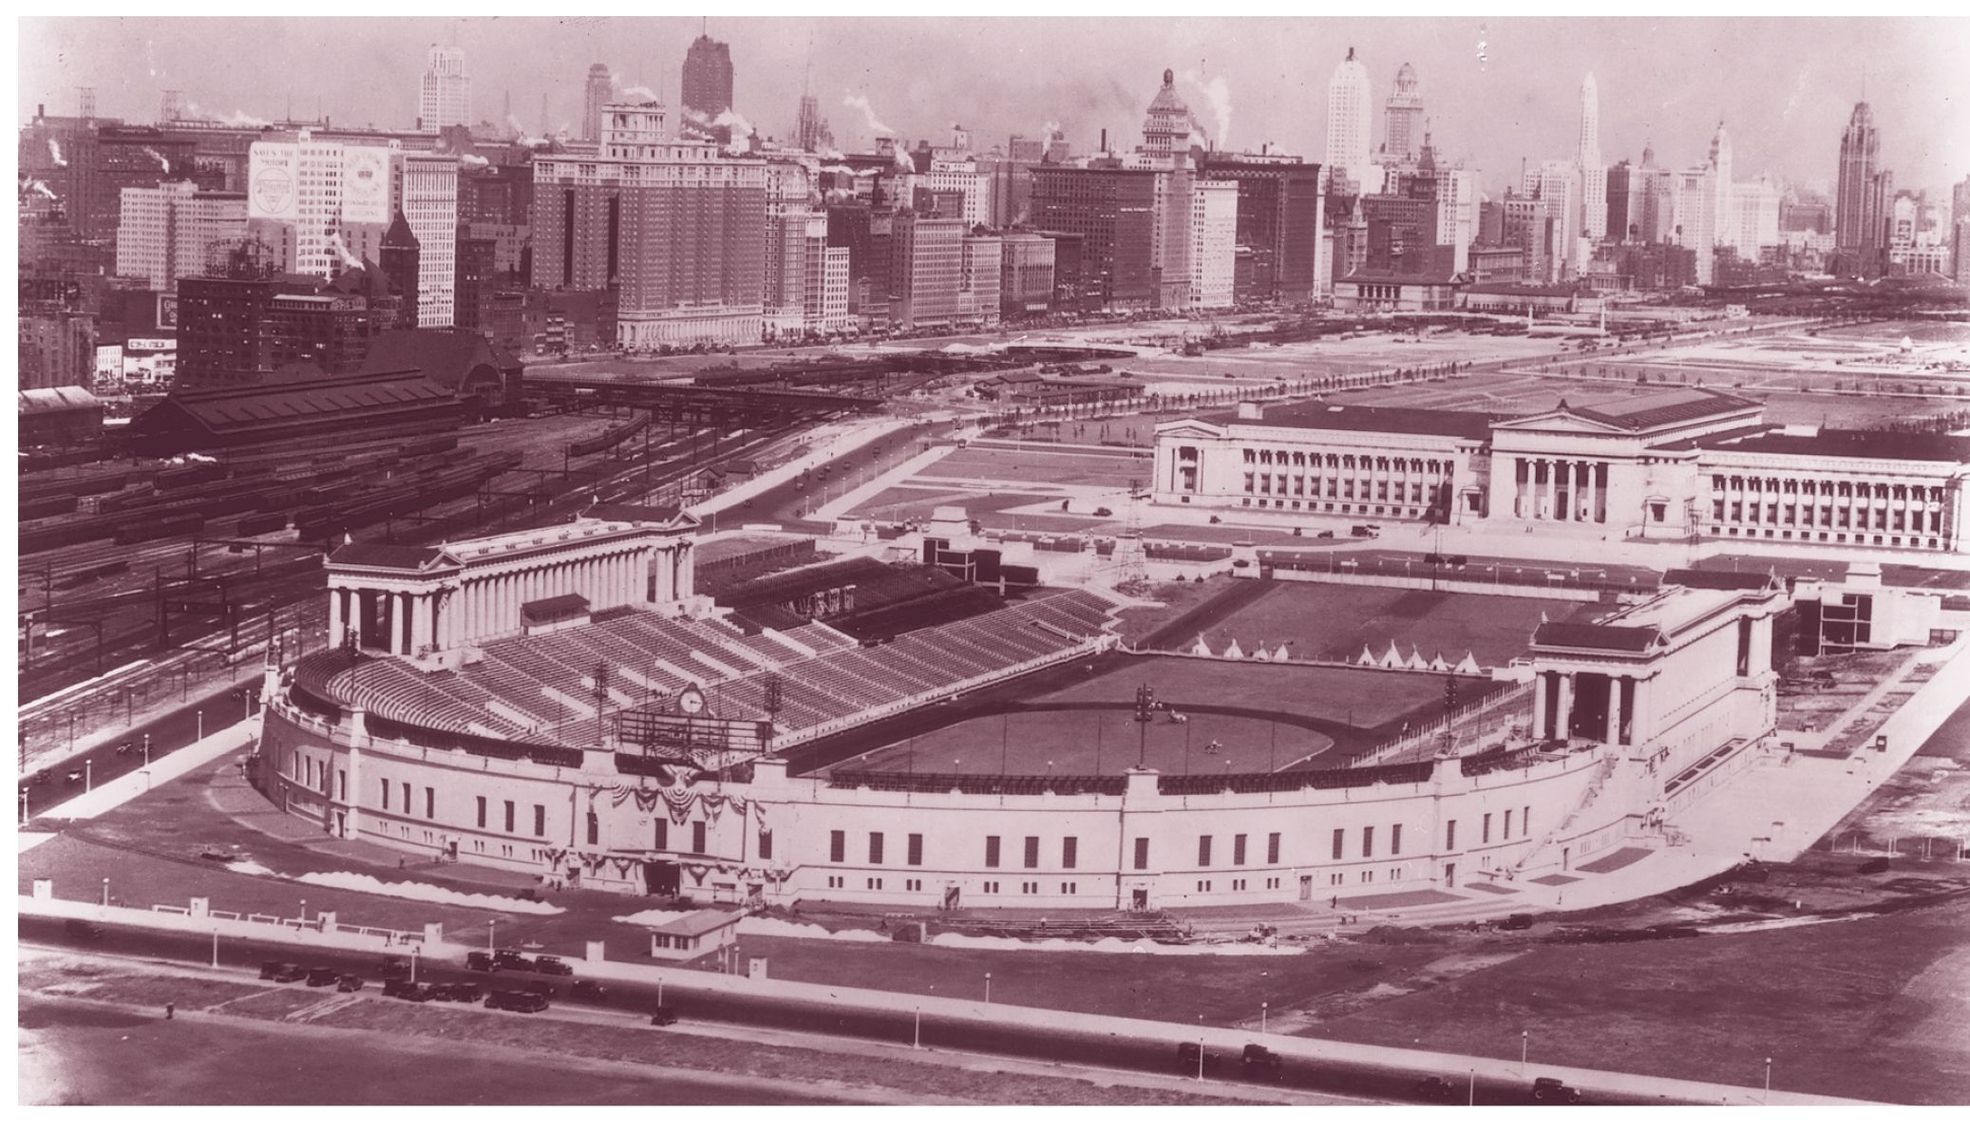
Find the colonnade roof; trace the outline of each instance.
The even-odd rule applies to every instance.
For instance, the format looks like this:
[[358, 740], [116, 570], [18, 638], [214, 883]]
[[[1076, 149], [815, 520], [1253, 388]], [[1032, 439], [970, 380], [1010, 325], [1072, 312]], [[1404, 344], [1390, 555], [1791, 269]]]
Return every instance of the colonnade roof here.
[[1810, 435], [1768, 431], [1750, 436], [1705, 438], [1704, 447], [1720, 450], [1774, 454], [1970, 463], [1970, 436], [1874, 431], [1821, 429]]
[[1631, 433], [1645, 433], [1763, 407], [1760, 402], [1732, 395], [1697, 389], [1675, 389], [1602, 400], [1583, 405], [1570, 405], [1563, 396], [1553, 410], [1500, 422], [1502, 427], [1525, 427], [1555, 416], [1571, 417]]
[[1235, 409], [1196, 415], [1195, 420], [1213, 424], [1277, 428], [1432, 435], [1472, 439], [1488, 439], [1498, 417], [1480, 412], [1332, 404], [1316, 401], [1285, 405], [1266, 405], [1259, 419], [1241, 418]]

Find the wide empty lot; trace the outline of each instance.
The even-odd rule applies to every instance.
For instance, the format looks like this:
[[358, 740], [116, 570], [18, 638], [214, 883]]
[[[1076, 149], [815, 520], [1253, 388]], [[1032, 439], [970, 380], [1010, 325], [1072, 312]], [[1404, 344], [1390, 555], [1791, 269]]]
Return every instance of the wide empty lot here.
[[1262, 641], [1271, 650], [1284, 643], [1293, 657], [1355, 661], [1365, 645], [1379, 658], [1394, 642], [1405, 656], [1419, 648], [1427, 661], [1439, 653], [1453, 666], [1470, 650], [1480, 667], [1500, 666], [1528, 652], [1530, 637], [1544, 615], [1550, 621], [1565, 621], [1583, 607], [1581, 603], [1552, 599], [1502, 597], [1306, 582], [1277, 582], [1269, 592], [1202, 633], [1213, 652], [1222, 652], [1234, 640], [1248, 653]]

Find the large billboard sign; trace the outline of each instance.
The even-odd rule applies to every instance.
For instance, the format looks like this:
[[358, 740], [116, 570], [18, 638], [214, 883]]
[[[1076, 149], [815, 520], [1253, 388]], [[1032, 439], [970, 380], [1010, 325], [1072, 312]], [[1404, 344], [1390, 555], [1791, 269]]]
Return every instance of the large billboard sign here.
[[772, 724], [762, 720], [728, 720], [693, 714], [672, 714], [640, 709], [622, 711], [618, 718], [617, 738], [620, 743], [641, 748], [645, 754], [687, 762], [712, 772], [755, 759], [769, 752]]
[[342, 217], [345, 223], [387, 225], [391, 222], [390, 191], [391, 152], [388, 148], [351, 146], [344, 149], [342, 197]]
[[298, 200], [299, 150], [295, 143], [259, 141], [251, 145], [248, 195], [249, 219], [292, 221], [299, 220]]

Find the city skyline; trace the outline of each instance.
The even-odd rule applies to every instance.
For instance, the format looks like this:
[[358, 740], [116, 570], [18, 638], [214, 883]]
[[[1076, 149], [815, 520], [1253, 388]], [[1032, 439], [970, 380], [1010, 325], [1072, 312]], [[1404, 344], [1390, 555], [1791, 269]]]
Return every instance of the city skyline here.
[[[940, 139], [961, 122], [983, 149], [1058, 122], [1079, 153], [1130, 139], [1166, 65], [1206, 133], [1234, 151], [1270, 147], [1323, 160], [1328, 78], [1351, 47], [1369, 73], [1375, 147], [1384, 142], [1380, 108], [1405, 63], [1415, 68], [1439, 158], [1477, 168], [1490, 195], [1517, 181], [1518, 167], [1578, 151], [1579, 84], [1590, 70], [1598, 80], [1604, 160], [1636, 159], [1648, 143], [1668, 169], [1698, 165], [1719, 119], [1739, 138], [1737, 168], [1830, 193], [1837, 175], [1837, 138], [1865, 84], [1882, 137], [1881, 162], [1904, 188], [1942, 192], [1970, 167], [1970, 111], [1949, 95], [1966, 25], [1947, 21], [1450, 19], [956, 20], [729, 18], [708, 23], [710, 37], [732, 45], [735, 110], [764, 134], [789, 139], [800, 94], [811, 89], [844, 150], [868, 149], [879, 125], [909, 140]], [[143, 122], [156, 118], [164, 90], [180, 90], [190, 109], [218, 117], [309, 118], [321, 112], [338, 123], [409, 130], [417, 118], [417, 84], [430, 45], [462, 48], [475, 89], [474, 118], [498, 120], [508, 106], [529, 132], [565, 128], [579, 137], [588, 67], [606, 63], [624, 93], [641, 86], [676, 106], [686, 46], [708, 27], [699, 19], [363, 19], [337, 20], [22, 20], [19, 112], [74, 113], [77, 86], [94, 85], [99, 115]], [[208, 65], [215, 44], [240, 40], [257, 47], [220, 70]], [[886, 45], [879, 55], [857, 49], [875, 35]], [[1719, 66], [1722, 49], [1757, 46]]]

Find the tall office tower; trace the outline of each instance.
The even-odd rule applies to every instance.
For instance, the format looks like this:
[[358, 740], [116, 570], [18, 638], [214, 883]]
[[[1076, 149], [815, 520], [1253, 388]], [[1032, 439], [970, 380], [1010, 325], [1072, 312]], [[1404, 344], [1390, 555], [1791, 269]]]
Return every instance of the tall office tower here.
[[1375, 191], [1380, 185], [1369, 185], [1371, 106], [1370, 82], [1366, 68], [1355, 56], [1355, 50], [1350, 46], [1347, 56], [1335, 69], [1328, 85], [1328, 108], [1325, 145], [1325, 161], [1333, 181], [1351, 180], [1361, 187], [1356, 191]]
[[[1155, 245], [1161, 228], [1164, 193], [1158, 179], [1167, 178], [1167, 171], [1102, 166], [1085, 168], [1045, 163], [1032, 168], [1031, 226], [1039, 232], [1078, 235], [1082, 240], [1077, 283], [1082, 309], [1153, 309], [1160, 301]], [[1060, 256], [1056, 247], [1056, 277], [1058, 286]]]
[[891, 246], [892, 266], [890, 276], [890, 320], [893, 325], [907, 330], [951, 324], [959, 317], [959, 295], [963, 266], [963, 244], [967, 230], [963, 219], [928, 218], [906, 209], [895, 214]]
[[1886, 205], [1878, 165], [1880, 140], [1868, 102], [1858, 102], [1854, 108], [1840, 145], [1835, 217], [1835, 247], [1844, 271], [1873, 276], [1883, 272], [1882, 235]]
[[1625, 158], [1607, 169], [1606, 192], [1607, 202], [1605, 224], [1606, 238], [1620, 243], [1635, 239], [1640, 209], [1640, 191], [1641, 176]]
[[1239, 185], [1236, 180], [1197, 180], [1192, 186], [1188, 305], [1193, 308], [1212, 309], [1231, 307], [1234, 303], [1234, 283], [1237, 247]]
[[426, 69], [421, 79], [417, 130], [422, 133], [435, 134], [449, 126], [469, 126], [471, 122], [470, 80], [465, 71], [463, 49], [434, 46], [428, 48]]
[[[1638, 225], [1638, 239], [1645, 243], [1672, 243], [1675, 222], [1673, 177], [1666, 170], [1657, 165], [1652, 146], [1645, 143], [1641, 166], [1636, 172], [1639, 183], [1633, 190], [1639, 205], [1631, 204], [1632, 223]], [[1634, 217], [1634, 210], [1639, 207], [1639, 217]]]
[[1607, 237], [1607, 169], [1600, 150], [1597, 83], [1591, 71], [1583, 79], [1580, 90], [1580, 120], [1578, 144], [1578, 161], [1580, 169], [1582, 234], [1595, 241]]
[[585, 291], [618, 290], [618, 342], [629, 347], [706, 343], [751, 344], [761, 339], [764, 265], [766, 256], [767, 172], [762, 160], [724, 157], [715, 144], [664, 141], [664, 107], [614, 104], [604, 110], [600, 154], [541, 156], [534, 164], [532, 284], [537, 287]]
[[[397, 156], [392, 206], [407, 222], [418, 243], [418, 276], [415, 282], [416, 327], [448, 329], [456, 323], [456, 247], [458, 223], [458, 160], [457, 156], [403, 151]], [[410, 289], [408, 280], [402, 284], [407, 293]]]
[[1235, 182], [1238, 188], [1236, 245], [1245, 251], [1245, 267], [1235, 278], [1236, 297], [1240, 300], [1274, 298], [1301, 303], [1316, 295], [1329, 280], [1319, 277], [1323, 204], [1321, 166], [1286, 155], [1230, 155], [1221, 151], [1208, 154], [1200, 164], [1200, 177]]
[[1548, 160], [1536, 168], [1527, 170], [1522, 179], [1522, 192], [1544, 202], [1544, 217], [1551, 225], [1551, 240], [1548, 282], [1558, 282], [1577, 277], [1586, 261], [1581, 248], [1583, 241], [1581, 169], [1575, 161]]
[[[701, 35], [689, 46], [682, 70], [682, 127], [699, 126], [699, 136], [713, 137], [716, 119], [732, 108], [733, 68], [728, 44]], [[729, 139], [729, 127], [719, 137], [722, 142]]]
[[822, 147], [822, 135], [827, 129], [827, 124], [820, 116], [818, 98], [810, 93], [804, 93], [800, 99], [795, 128], [795, 142], [798, 149], [807, 152], [818, 152]]
[[1675, 242], [1695, 254], [1695, 282], [1700, 285], [1710, 285], [1714, 279], [1714, 248], [1717, 242], [1717, 198], [1715, 169], [1708, 164], [1673, 174], [1672, 183]]
[[1153, 158], [1170, 158], [1188, 155], [1193, 136], [1201, 137], [1201, 132], [1192, 113], [1174, 89], [1173, 70], [1165, 68], [1161, 87], [1148, 107], [1143, 127], [1143, 143], [1139, 152]]
[[1970, 176], [1952, 186], [1952, 200], [1951, 217], [1952, 223], [1970, 218]]
[[1459, 167], [1451, 167], [1436, 170], [1438, 213], [1436, 232], [1437, 244], [1451, 248], [1451, 270], [1461, 274], [1469, 269], [1469, 249], [1476, 237], [1478, 198], [1478, 172]]
[[1712, 206], [1715, 243], [1737, 247], [1738, 218], [1735, 210], [1736, 206], [1733, 147], [1724, 123], [1720, 120], [1709, 144], [1706, 163], [1713, 173], [1712, 188], [1716, 198]]
[[115, 273], [119, 276], [144, 279], [151, 290], [175, 292], [177, 279], [223, 270], [229, 253], [244, 241], [247, 229], [246, 194], [199, 191], [192, 182], [167, 182], [155, 188], [130, 187], [122, 190], [120, 219], [115, 240]]
[[1003, 245], [1001, 237], [996, 235], [965, 235], [961, 241], [961, 261], [958, 300], [958, 317], [965, 322], [989, 326], [998, 324], [1001, 318]]
[[1413, 162], [1419, 155], [1425, 129], [1423, 100], [1417, 75], [1412, 65], [1405, 62], [1399, 70], [1395, 80], [1395, 92], [1385, 102], [1385, 131], [1384, 152], [1395, 163]]
[[1959, 215], [1954, 219], [1951, 243], [1951, 277], [1957, 284], [1970, 284], [1970, 215]]
[[608, 67], [601, 63], [594, 63], [589, 69], [585, 86], [583, 115], [580, 138], [584, 141], [598, 141], [601, 133], [601, 119], [604, 107], [614, 100], [614, 82]]

